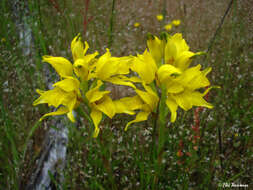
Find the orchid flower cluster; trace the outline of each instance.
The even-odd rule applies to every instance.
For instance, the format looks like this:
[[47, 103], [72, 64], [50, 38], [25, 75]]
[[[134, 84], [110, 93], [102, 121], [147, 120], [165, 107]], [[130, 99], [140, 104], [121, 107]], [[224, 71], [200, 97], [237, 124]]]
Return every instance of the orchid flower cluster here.
[[[91, 54], [86, 53], [89, 47], [87, 42], [83, 43], [79, 34], [73, 40], [71, 44], [71, 48], [73, 59], [73, 64], [64, 57], [43, 56], [43, 61], [49, 63], [56, 71], [60, 75], [60, 80], [53, 85], [53, 89], [45, 91], [37, 90], [40, 97], [34, 101], [33, 105], [36, 105], [45, 103], [56, 108], [56, 111], [48, 113], [42, 116], [40, 120], [44, 119], [45, 117], [66, 114], [70, 121], [75, 122], [75, 118], [73, 111], [78, 108], [82, 108], [87, 114], [94, 126], [94, 131], [93, 136], [97, 137], [100, 129], [99, 125], [104, 115], [112, 118], [117, 114], [123, 114], [136, 115], [134, 120], [128, 122], [125, 127], [126, 131], [131, 124], [147, 120], [151, 112], [156, 113], [160, 105], [165, 106], [168, 110], [165, 115], [167, 117], [170, 110], [170, 122], [176, 122], [178, 106], [186, 111], [190, 109], [194, 106], [201, 106], [210, 108], [214, 107], [203, 98], [211, 88], [208, 88], [203, 92], [198, 91], [210, 85], [210, 83], [206, 76], [211, 70], [211, 68], [201, 70], [201, 65], [190, 67], [190, 64], [195, 56], [202, 54], [201, 52], [195, 53], [191, 52], [181, 33], [177, 33], [173, 35], [163, 33], [160, 38], [148, 34], [147, 47], [143, 54], [138, 54], [137, 56], [113, 57], [108, 48], [104, 54], [99, 57], [98, 51]], [[115, 100], [111, 99], [111, 91], [107, 90], [104, 85], [108, 83], [126, 86], [132, 88], [135, 93], [133, 96], [120, 98]]]

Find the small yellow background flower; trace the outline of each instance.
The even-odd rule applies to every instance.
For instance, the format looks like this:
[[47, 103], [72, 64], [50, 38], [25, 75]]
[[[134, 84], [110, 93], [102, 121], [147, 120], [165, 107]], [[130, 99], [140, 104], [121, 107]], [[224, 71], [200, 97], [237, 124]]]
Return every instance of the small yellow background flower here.
[[170, 31], [172, 28], [172, 24], [168, 24], [164, 26], [164, 29], [168, 31]]
[[157, 16], [156, 14], [156, 17], [158, 21], [162, 21], [164, 18], [162, 14], [158, 14]]
[[134, 24], [134, 28], [135, 26], [136, 28], [140, 26], [140, 23], [139, 22], [135, 22]]
[[181, 22], [178, 18], [177, 20], [173, 20], [172, 23], [174, 26], [178, 26], [182, 23]]

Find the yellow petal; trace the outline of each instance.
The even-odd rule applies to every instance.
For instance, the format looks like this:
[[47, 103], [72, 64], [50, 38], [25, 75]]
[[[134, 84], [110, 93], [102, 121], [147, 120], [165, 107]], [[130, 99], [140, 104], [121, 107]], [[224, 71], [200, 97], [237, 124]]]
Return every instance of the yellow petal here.
[[130, 80], [129, 81], [137, 83], [138, 82], [142, 82], [142, 80], [138, 77], [132, 76], [134, 77], [130, 77], [126, 80]]
[[165, 63], [168, 64], [174, 64], [174, 61], [179, 57], [182, 52], [187, 51], [189, 50], [189, 46], [188, 46], [183, 38], [181, 33], [176, 33], [176, 34], [169, 38], [168, 37], [167, 43], [165, 47]]
[[135, 114], [134, 110], [141, 109], [143, 104], [143, 103], [139, 96], [135, 96], [133, 97], [128, 97], [122, 98], [118, 100], [115, 100], [114, 102], [115, 108], [115, 112], [118, 113], [125, 113], [131, 115]]
[[216, 88], [222, 88], [219, 86], [212, 86], [208, 88], [203, 92], [205, 93], [202, 93], [203, 98], [211, 89]]
[[97, 103], [95, 103], [94, 107], [98, 110], [102, 112], [106, 115], [111, 118], [115, 115], [115, 109], [114, 104], [110, 97], [107, 95], [105, 95], [102, 100]]
[[183, 71], [188, 68], [192, 60], [191, 57], [193, 57], [195, 54], [193, 52], [187, 51], [185, 51], [181, 53], [180, 54], [176, 60], [175, 63], [175, 67], [179, 68], [182, 72]]
[[212, 71], [212, 68], [210, 67], [207, 68], [202, 71], [202, 74], [205, 76]]
[[189, 99], [189, 100], [193, 106], [199, 106], [206, 107], [210, 109], [214, 107], [203, 98], [203, 94], [199, 92], [195, 91], [191, 93], [188, 99]]
[[201, 66], [199, 63], [198, 65], [190, 68], [184, 71], [180, 77], [179, 76], [179, 81], [186, 86], [190, 84], [193, 79], [197, 77], [197, 76], [201, 74], [200, 70]]
[[36, 92], [41, 95], [45, 92], [45, 91], [38, 89], [36, 89]]
[[154, 110], [157, 105], [158, 100], [159, 100], [158, 96], [154, 93], [150, 87], [144, 86], [145, 89], [146, 87], [146, 91], [148, 88], [148, 92], [143, 91], [138, 89], [135, 90], [136, 92], [145, 103], [146, 104], [149, 106], [149, 110], [150, 112]]
[[[84, 49], [83, 44], [81, 40], [80, 34], [79, 34], [72, 40], [71, 45], [71, 47], [72, 55], [75, 62], [77, 59], [82, 59], [84, 56]], [[87, 48], [87, 43], [86, 46]]]
[[74, 123], [75, 122], [74, 113], [73, 115], [73, 111], [74, 110], [70, 111], [67, 113], [67, 117], [71, 120], [70, 121]]
[[93, 135], [93, 136], [95, 139], [98, 135], [100, 130], [98, 126], [99, 126], [99, 124], [102, 119], [102, 113], [99, 111], [95, 109], [92, 109], [91, 113], [90, 114], [91, 117], [93, 121], [95, 128]]
[[177, 115], [177, 110], [178, 106], [177, 103], [171, 98], [169, 96], [166, 100], [166, 104], [169, 109], [171, 113], [171, 122], [175, 122]]
[[161, 61], [163, 56], [164, 49], [163, 45], [162, 40], [161, 41], [158, 37], [151, 35], [149, 37], [148, 35], [147, 45], [150, 53], [154, 59], [157, 65], [161, 65]]
[[131, 87], [135, 89], [136, 89], [135, 85], [131, 82], [125, 81], [121, 78], [117, 76], [116, 77], [112, 77], [106, 80], [108, 82], [109, 82], [113, 84], [127, 86]]
[[89, 46], [87, 42], [85, 40], [85, 47], [83, 51], [84, 56], [86, 54], [88, 49], [89, 49]]
[[143, 82], [140, 78], [135, 76], [131, 77], [127, 77], [124, 75], [118, 75], [120, 76], [116, 76], [124, 81], [128, 81], [136, 83], [139, 82], [137, 83]]
[[183, 92], [178, 94], [172, 94], [171, 96], [176, 102], [180, 107], [186, 111], [192, 108], [192, 104], [190, 100], [189, 101], [190, 93], [186, 91]]
[[69, 112], [68, 108], [63, 106], [61, 107], [57, 110], [58, 111], [48, 113], [43, 115], [40, 119], [41, 122], [44, 118], [45, 118], [49, 116], [63, 115]]
[[86, 96], [90, 103], [92, 103], [99, 100], [105, 96], [105, 95], [110, 93], [110, 91], [99, 91], [99, 89], [102, 85], [103, 84], [102, 81], [98, 80], [100, 81], [97, 81], [97, 86], [89, 90], [86, 94]]
[[46, 91], [40, 91], [41, 95], [40, 97], [33, 102], [34, 107], [35, 106], [39, 104], [47, 103], [50, 106], [58, 107], [63, 101], [65, 97], [65, 92], [59, 88], [54, 88], [54, 89]]
[[200, 70], [201, 66], [199, 65], [196, 66], [191, 68], [190, 68], [186, 70], [183, 73], [180, 77], [179, 80], [181, 83], [182, 84], [188, 88], [193, 90], [208, 86], [210, 85], [210, 83], [208, 79], [207, 79], [205, 75], [212, 70], [208, 68], [202, 72]]
[[74, 64], [74, 71], [77, 76], [80, 77], [81, 80], [86, 81], [88, 80], [88, 76], [89, 72], [88, 63], [83, 59], [77, 59]]
[[177, 47], [177, 51], [179, 52], [188, 51], [189, 49], [189, 47], [186, 42], [183, 38], [181, 33], [178, 33], [174, 34], [171, 38], [171, 39], [173, 42]]
[[130, 71], [129, 70], [132, 64], [133, 58], [132, 56], [125, 56], [123, 57], [114, 57], [111, 59], [115, 61], [116, 63], [117, 61], [117, 70], [116, 74], [124, 75], [129, 74]]
[[66, 93], [63, 100], [61, 104], [69, 108], [70, 112], [71, 111], [74, 109], [77, 102], [77, 94], [73, 92], [69, 93]]
[[98, 78], [102, 80], [105, 80], [116, 74], [117, 74], [118, 68], [118, 61], [115, 61], [115, 60], [111, 55], [109, 51], [109, 49], [107, 49], [107, 52], [99, 58], [97, 62], [95, 64], [95, 69], [93, 70], [94, 74], [93, 76], [92, 75], [88, 77], [93, 77], [94, 77]]
[[61, 77], [72, 76], [73, 72], [73, 67], [71, 63], [66, 59], [62, 57], [45, 56], [43, 56], [43, 61], [49, 63], [56, 71]]
[[143, 82], [143, 86], [147, 93], [148, 93], [152, 100], [152, 104], [149, 104], [149, 107], [150, 105], [152, 111], [156, 108], [159, 100], [158, 94], [157, 96], [156, 92], [154, 92], [152, 88], [144, 83]]
[[179, 84], [181, 83], [175, 82], [171, 81], [173, 82], [167, 82], [165, 83], [166, 87], [167, 93], [179, 93], [183, 91], [184, 89], [183, 85]]
[[206, 101], [203, 97], [205, 93], [201, 93], [197, 91], [186, 90], [182, 93], [178, 94], [173, 94], [172, 96], [174, 100], [175, 100], [178, 105], [186, 111], [192, 108], [192, 106], [200, 106], [209, 108], [213, 108], [213, 107], [210, 103], [206, 102]]
[[181, 74], [182, 72], [177, 68], [169, 64], [164, 64], [166, 65], [163, 65], [159, 68], [157, 73], [159, 82], [162, 83], [163, 83], [167, 80], [169, 80], [169, 81], [173, 79], [172, 77], [175, 76], [177, 76]]
[[127, 130], [129, 126], [133, 123], [135, 123], [147, 120], [150, 113], [151, 112], [141, 112], [143, 111], [140, 112], [137, 114], [135, 119], [127, 123], [127, 124], [125, 128], [125, 132]]
[[164, 59], [165, 63], [166, 64], [171, 64], [173, 65], [175, 60], [177, 56], [177, 47], [171, 39], [172, 38], [168, 38], [168, 40], [165, 46], [164, 56], [165, 60]]
[[86, 95], [86, 96], [90, 103], [96, 102], [97, 101], [104, 97], [105, 95], [110, 93], [110, 91], [96, 91], [91, 90], [87, 92]]
[[150, 53], [145, 50], [146, 51], [142, 54], [144, 55], [139, 55], [138, 57], [134, 59], [133, 64], [131, 69], [139, 74], [139, 76], [143, 79], [145, 83], [150, 84], [155, 78], [155, 74], [157, 70], [157, 66], [155, 62]]
[[76, 79], [72, 77], [69, 77], [65, 79], [54, 84], [53, 85], [55, 88], [56, 86], [67, 92], [70, 92], [76, 90], [74, 91], [78, 91], [79, 90], [80, 82]]

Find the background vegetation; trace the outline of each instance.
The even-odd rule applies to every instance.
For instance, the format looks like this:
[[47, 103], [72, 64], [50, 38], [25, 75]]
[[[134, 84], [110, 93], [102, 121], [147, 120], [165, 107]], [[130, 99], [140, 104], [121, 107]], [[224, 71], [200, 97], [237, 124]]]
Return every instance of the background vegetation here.
[[[193, 128], [196, 124], [196, 111], [180, 112], [177, 122], [173, 125], [169, 123], [165, 132], [167, 137], [165, 144], [165, 152], [160, 173], [156, 174], [153, 160], [152, 127], [151, 120], [131, 127], [127, 132], [123, 132], [127, 117], [116, 117], [112, 121], [106, 120], [101, 124], [102, 131], [98, 139], [91, 138], [89, 127], [82, 123], [77, 126], [68, 123], [69, 131], [69, 138], [67, 164], [64, 173], [65, 179], [62, 185], [64, 189], [217, 189], [220, 182], [230, 182], [246, 184], [253, 188], [252, 174], [253, 168], [253, 103], [252, 89], [253, 71], [253, 9], [251, 0], [234, 0], [231, 8], [206, 57], [198, 57], [194, 64], [200, 63], [205, 67], [210, 66], [214, 69], [209, 76], [212, 84], [219, 85], [221, 89], [212, 91], [208, 98], [216, 107], [211, 110], [199, 110], [200, 129], [199, 133]], [[32, 103], [37, 96], [35, 92], [35, 88], [46, 89], [41, 56], [47, 54], [55, 56], [63, 56], [71, 60], [70, 43], [74, 36], [79, 32], [89, 44], [91, 53], [96, 49], [102, 54], [108, 46], [114, 56], [135, 55], [143, 52], [146, 46], [146, 36], [148, 32], [157, 35], [164, 30], [163, 26], [174, 19], [181, 19], [181, 26], [172, 29], [171, 33], [181, 32], [193, 51], [203, 51], [210, 47], [210, 42], [230, 1], [218, 1], [182, 0], [178, 1], [134, 0], [130, 1], [118, 0], [73, 1], [57, 0], [20, 1], [20, 4], [28, 6], [27, 23], [32, 30], [34, 45], [34, 53], [24, 56], [24, 47], [20, 41], [17, 23], [22, 14], [17, 16], [13, 7], [12, 1], [2, 0], [0, 4], [0, 112], [0, 189], [18, 189], [22, 185], [26, 184], [33, 170], [33, 166], [40, 153], [43, 139], [47, 128], [43, 123], [38, 123], [39, 117], [49, 109], [45, 106], [33, 107]], [[125, 90], [114, 89], [113, 97], [119, 97], [129, 92]], [[159, 180], [155, 187], [151, 185], [155, 175], [159, 175]], [[161, 13], [166, 17], [160, 22], [156, 20], [156, 15]], [[140, 22], [140, 27], [136, 28], [132, 25], [136, 22]]]

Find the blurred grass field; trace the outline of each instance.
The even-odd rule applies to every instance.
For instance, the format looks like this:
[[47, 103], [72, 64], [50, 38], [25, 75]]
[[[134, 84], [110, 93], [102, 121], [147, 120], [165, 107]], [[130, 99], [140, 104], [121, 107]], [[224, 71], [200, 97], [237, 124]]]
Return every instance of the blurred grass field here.
[[[174, 19], [181, 19], [181, 25], [172, 29], [170, 33], [182, 32], [185, 39], [193, 51], [206, 51], [228, 5], [229, 1], [214, 1], [187, 0], [175, 1], [135, 0], [131, 1], [115, 0], [115, 6], [112, 12], [112, 6], [113, 0], [104, 1], [100, 0], [89, 1], [89, 8], [85, 7], [87, 0], [79, 1], [56, 0], [20, 1], [20, 5], [28, 6], [27, 21], [32, 30], [34, 45], [34, 53], [25, 57], [22, 52], [24, 47], [20, 46], [19, 33], [16, 24], [12, 1], [2, 0], [0, 4], [0, 93], [0, 189], [21, 189], [26, 185], [33, 170], [33, 166], [40, 152], [44, 135], [47, 130], [42, 123], [38, 123], [39, 118], [49, 109], [45, 106], [33, 107], [32, 103], [37, 97], [35, 89], [46, 89], [41, 59], [43, 55], [63, 56], [71, 60], [70, 43], [76, 34], [81, 33], [83, 39], [89, 43], [91, 52], [97, 50], [102, 54], [109, 46], [113, 56], [135, 55], [143, 52], [146, 47], [146, 36], [148, 32], [157, 35], [164, 31], [163, 26]], [[246, 184], [253, 188], [253, 103], [253, 5], [253, 0], [235, 0], [207, 56], [197, 58], [192, 64], [201, 63], [205, 69], [209, 65], [213, 69], [209, 76], [212, 84], [219, 85], [221, 89], [213, 90], [209, 95], [209, 102], [214, 103], [214, 109], [208, 110], [204, 109], [200, 114], [200, 139], [195, 142], [191, 138], [195, 135], [192, 129], [194, 110], [179, 114], [177, 122], [166, 129], [165, 155], [162, 161], [163, 164], [156, 189], [218, 189], [218, 184], [224, 182], [230, 182]], [[152, 161], [152, 125], [151, 120], [131, 127], [127, 132], [123, 131], [127, 118], [118, 116], [111, 121], [105, 120], [101, 125], [102, 131], [98, 139], [93, 139], [90, 134], [91, 130], [83, 125], [67, 124], [70, 130], [69, 137], [67, 163], [64, 173], [65, 179], [62, 185], [63, 189], [150, 189], [154, 174], [155, 167]], [[166, 17], [160, 22], [156, 20], [156, 14], [162, 14]], [[128, 92], [116, 89], [114, 97]], [[219, 132], [221, 132], [222, 154], [219, 148]], [[138, 28], [134, 27], [135, 22], [141, 23]], [[177, 154], [180, 149], [183, 155]]]

